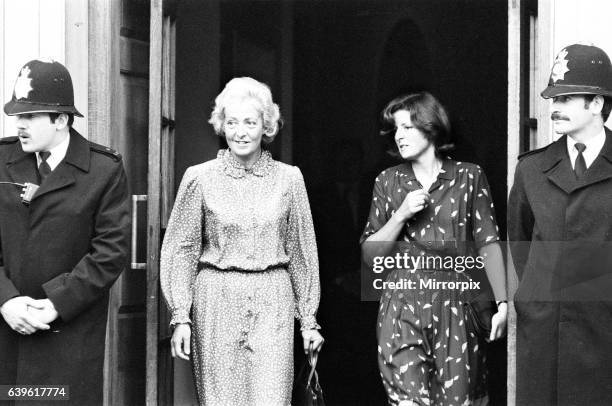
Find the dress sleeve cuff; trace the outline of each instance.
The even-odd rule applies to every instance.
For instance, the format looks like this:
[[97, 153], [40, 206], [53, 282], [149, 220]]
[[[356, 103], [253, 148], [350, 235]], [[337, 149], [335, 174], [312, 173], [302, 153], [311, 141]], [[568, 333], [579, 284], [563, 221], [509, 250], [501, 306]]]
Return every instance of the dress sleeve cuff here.
[[316, 320], [315, 316], [307, 316], [300, 319], [301, 328], [300, 329], [301, 331], [308, 330], [317, 329], [321, 329], [321, 327], [316, 321]]
[[178, 310], [174, 312], [169, 325], [173, 327], [178, 324], [187, 323], [191, 324], [191, 320], [187, 311], [182, 310]]

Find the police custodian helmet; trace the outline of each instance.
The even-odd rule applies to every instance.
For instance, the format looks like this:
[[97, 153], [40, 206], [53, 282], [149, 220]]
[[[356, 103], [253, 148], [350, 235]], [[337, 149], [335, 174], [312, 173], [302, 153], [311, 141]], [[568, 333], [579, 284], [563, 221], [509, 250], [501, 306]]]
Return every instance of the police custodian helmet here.
[[9, 116], [22, 114], [42, 112], [71, 113], [76, 116], [83, 117], [81, 113], [74, 106], [73, 84], [69, 72], [61, 63], [50, 60], [37, 60], [29, 61], [23, 66], [15, 83], [14, 90], [11, 100], [4, 105], [4, 112]]
[[561, 49], [554, 63], [547, 88], [541, 94], [543, 98], [551, 98], [556, 96], [572, 94], [594, 94], [612, 97], [612, 66], [609, 56], [601, 49], [591, 45], [574, 44]]

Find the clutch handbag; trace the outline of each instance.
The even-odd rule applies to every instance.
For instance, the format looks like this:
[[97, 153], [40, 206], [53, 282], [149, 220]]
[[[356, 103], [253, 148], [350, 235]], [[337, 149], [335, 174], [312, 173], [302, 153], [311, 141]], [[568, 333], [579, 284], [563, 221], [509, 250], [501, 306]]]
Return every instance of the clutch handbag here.
[[477, 297], [468, 302], [464, 302], [465, 310], [467, 317], [467, 326], [468, 332], [473, 332], [478, 336], [487, 340], [490, 335], [492, 327], [492, 318], [496, 311], [496, 307], [495, 302], [486, 299], [485, 297]]
[[308, 356], [308, 364], [303, 367], [300, 373], [296, 384], [295, 403], [296, 406], [325, 406], [323, 391], [319, 383], [316, 367], [318, 358], [318, 351], [314, 352], [311, 345]]

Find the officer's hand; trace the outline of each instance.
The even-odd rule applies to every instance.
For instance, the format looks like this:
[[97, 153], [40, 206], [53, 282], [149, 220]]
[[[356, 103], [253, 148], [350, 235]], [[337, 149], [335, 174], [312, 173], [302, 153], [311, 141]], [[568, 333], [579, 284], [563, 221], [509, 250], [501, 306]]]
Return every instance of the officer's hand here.
[[406, 221], [425, 208], [429, 202], [430, 196], [428, 192], [423, 189], [419, 189], [411, 192], [407, 194], [402, 203], [396, 212], [402, 221]]
[[7, 300], [0, 308], [0, 312], [6, 322], [12, 329], [21, 334], [26, 335], [32, 334], [38, 330], [49, 330], [49, 325], [42, 322], [28, 312], [28, 307], [42, 310], [43, 306], [38, 301], [26, 296], [20, 296]]
[[190, 350], [191, 326], [187, 323], [182, 323], [175, 326], [171, 341], [171, 351], [172, 357], [176, 358], [177, 357], [185, 360], [189, 360]]
[[42, 323], [50, 323], [56, 320], [59, 316], [52, 302], [48, 299], [39, 299], [41, 300], [36, 300], [37, 304], [42, 308], [38, 308], [30, 306], [28, 309], [29, 313]]
[[497, 313], [494, 314], [492, 318], [492, 326], [491, 333], [489, 337], [489, 341], [493, 341], [505, 336], [506, 332], [507, 320], [507, 303], [503, 302], [499, 304]]

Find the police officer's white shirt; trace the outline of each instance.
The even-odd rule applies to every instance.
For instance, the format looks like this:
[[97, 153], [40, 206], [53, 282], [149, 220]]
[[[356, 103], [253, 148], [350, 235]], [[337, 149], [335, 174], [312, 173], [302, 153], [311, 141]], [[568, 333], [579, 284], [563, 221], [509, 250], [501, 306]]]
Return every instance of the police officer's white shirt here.
[[[59, 164], [64, 158], [67, 152], [68, 146], [69, 146], [70, 136], [66, 136], [64, 140], [63, 140], [56, 146], [48, 151], [52, 154], [49, 157], [46, 162], [47, 162], [52, 172]], [[39, 167], [42, 161], [39, 152], [36, 152], [37, 164]]]
[[[600, 132], [589, 140], [583, 143], [586, 147], [583, 153], [587, 169], [588, 169], [597, 157], [602, 149], [606, 139], [605, 129], [602, 128], [601, 132]], [[578, 155], [578, 151], [575, 147], [576, 141], [575, 142], [571, 136], [567, 136], [567, 146], [571, 164], [574, 169], [575, 162]]]

